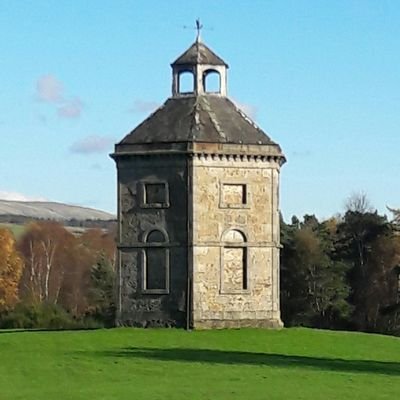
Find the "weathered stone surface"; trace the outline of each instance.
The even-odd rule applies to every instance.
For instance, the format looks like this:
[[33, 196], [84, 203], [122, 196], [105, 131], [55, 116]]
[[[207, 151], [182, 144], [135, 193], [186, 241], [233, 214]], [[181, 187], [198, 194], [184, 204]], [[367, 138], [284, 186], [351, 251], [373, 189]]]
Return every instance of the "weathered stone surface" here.
[[[119, 325], [140, 326], [184, 326], [186, 319], [187, 272], [187, 196], [181, 195], [187, 191], [186, 172], [187, 166], [186, 159], [181, 156], [156, 156], [155, 158], [135, 157], [124, 162], [119, 169], [119, 190], [120, 194], [119, 215], [119, 285], [117, 321]], [[148, 208], [143, 202], [143, 186], [144, 182], [165, 182], [168, 189], [168, 201], [160, 207]], [[146, 281], [144, 261], [147, 253], [147, 259], [152, 260], [153, 271], [157, 266], [157, 257], [159, 258], [160, 268], [166, 272], [167, 288], [161, 287], [157, 290], [154, 286], [163, 281], [162, 277], [156, 276]], [[152, 248], [157, 251], [149, 253]]]
[[[279, 274], [279, 261], [276, 255], [279, 251], [278, 177], [280, 167], [276, 163], [260, 162], [253, 160], [234, 160], [227, 157], [216, 160], [208, 156], [193, 158], [193, 222], [193, 323], [195, 327], [258, 326], [262, 325], [271, 326], [280, 325], [278, 274]], [[231, 321], [238, 321], [236, 325]]]
[[255, 319], [251, 318], [249, 319], [231, 319], [233, 320], [224, 319], [204, 320], [196, 322], [196, 329], [226, 329], [231, 328], [235, 329], [242, 328], [267, 328], [278, 329], [284, 327], [280, 319]]

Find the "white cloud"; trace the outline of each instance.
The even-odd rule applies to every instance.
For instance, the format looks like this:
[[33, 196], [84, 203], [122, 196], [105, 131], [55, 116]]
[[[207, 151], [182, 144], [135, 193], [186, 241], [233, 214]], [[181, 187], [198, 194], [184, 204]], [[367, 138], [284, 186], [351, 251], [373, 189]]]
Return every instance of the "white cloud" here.
[[85, 154], [101, 153], [112, 150], [112, 144], [116, 141], [112, 138], [107, 136], [92, 135], [74, 143], [70, 147], [70, 152], [74, 153]]
[[23, 194], [16, 192], [4, 191], [0, 190], [0, 199], [4, 200], [15, 201], [45, 201], [49, 200], [44, 197], [38, 196], [31, 196]]
[[51, 103], [55, 103], [59, 102], [63, 100], [63, 85], [54, 75], [48, 74], [43, 76], [42, 76], [37, 80], [36, 87], [36, 95], [38, 99], [42, 101]]
[[129, 112], [136, 113], [140, 113], [140, 114], [153, 112], [153, 111], [159, 107], [159, 103], [158, 103], [154, 101], [149, 101], [137, 99], [138, 100], [134, 100], [132, 107], [128, 110]]
[[82, 112], [83, 106], [83, 104], [81, 100], [77, 97], [74, 98], [69, 100], [65, 102], [62, 106], [58, 108], [57, 112], [60, 117], [67, 118], [79, 118]]
[[76, 96], [67, 98], [64, 93], [64, 86], [62, 82], [52, 74], [47, 74], [39, 77], [36, 83], [36, 93], [35, 95], [38, 100], [54, 105], [57, 109], [57, 114], [63, 118], [78, 118], [81, 116], [83, 108], [83, 103], [80, 98]]

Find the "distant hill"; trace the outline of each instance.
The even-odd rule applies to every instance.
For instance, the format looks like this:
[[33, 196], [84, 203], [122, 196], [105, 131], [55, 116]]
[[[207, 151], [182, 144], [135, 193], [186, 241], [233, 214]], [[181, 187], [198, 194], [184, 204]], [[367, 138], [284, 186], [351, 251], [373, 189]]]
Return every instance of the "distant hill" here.
[[32, 202], [18, 201], [0, 200], [0, 220], [4, 222], [17, 222], [16, 220], [34, 219], [53, 220], [62, 222], [69, 221], [85, 221], [89, 220], [108, 221], [117, 219], [115, 215], [100, 210], [54, 202], [40, 202], [36, 201]]

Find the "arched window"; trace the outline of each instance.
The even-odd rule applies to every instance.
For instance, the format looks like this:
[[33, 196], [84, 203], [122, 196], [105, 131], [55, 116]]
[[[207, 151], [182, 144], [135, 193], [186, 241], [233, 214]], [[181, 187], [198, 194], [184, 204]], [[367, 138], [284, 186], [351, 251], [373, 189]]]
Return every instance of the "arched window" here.
[[221, 85], [220, 76], [219, 72], [218, 72], [214, 70], [208, 70], [204, 72], [203, 77], [203, 81], [204, 91], [207, 93], [220, 93], [221, 91]]
[[182, 94], [189, 93], [193, 93], [194, 91], [194, 74], [190, 71], [183, 71], [179, 73], [179, 75], [178, 92]]
[[144, 235], [144, 241], [146, 244], [146, 248], [143, 252], [142, 268], [142, 288], [145, 293], [158, 294], [165, 294], [169, 293], [169, 250], [163, 246], [169, 241], [166, 232], [159, 230], [153, 230]]
[[164, 233], [159, 230], [151, 230], [146, 236], [146, 242], [149, 243], [164, 243], [167, 241]]
[[239, 293], [248, 290], [248, 266], [247, 259], [248, 257], [246, 236], [240, 230], [229, 230], [223, 234], [222, 239], [223, 244], [221, 258], [221, 293]]

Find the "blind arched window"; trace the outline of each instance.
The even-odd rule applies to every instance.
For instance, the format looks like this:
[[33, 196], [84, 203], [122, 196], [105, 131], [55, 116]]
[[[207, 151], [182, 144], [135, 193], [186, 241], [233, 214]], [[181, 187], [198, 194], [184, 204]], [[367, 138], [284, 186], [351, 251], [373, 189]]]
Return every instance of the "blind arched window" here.
[[163, 246], [168, 242], [168, 235], [160, 230], [153, 230], [144, 235], [144, 242], [146, 243], [146, 247], [143, 251], [142, 267], [142, 288], [145, 293], [160, 294], [165, 294], [169, 293], [169, 250]]
[[246, 236], [241, 231], [233, 229], [225, 232], [222, 238], [223, 245], [221, 255], [221, 293], [240, 293], [248, 290], [248, 256]]

